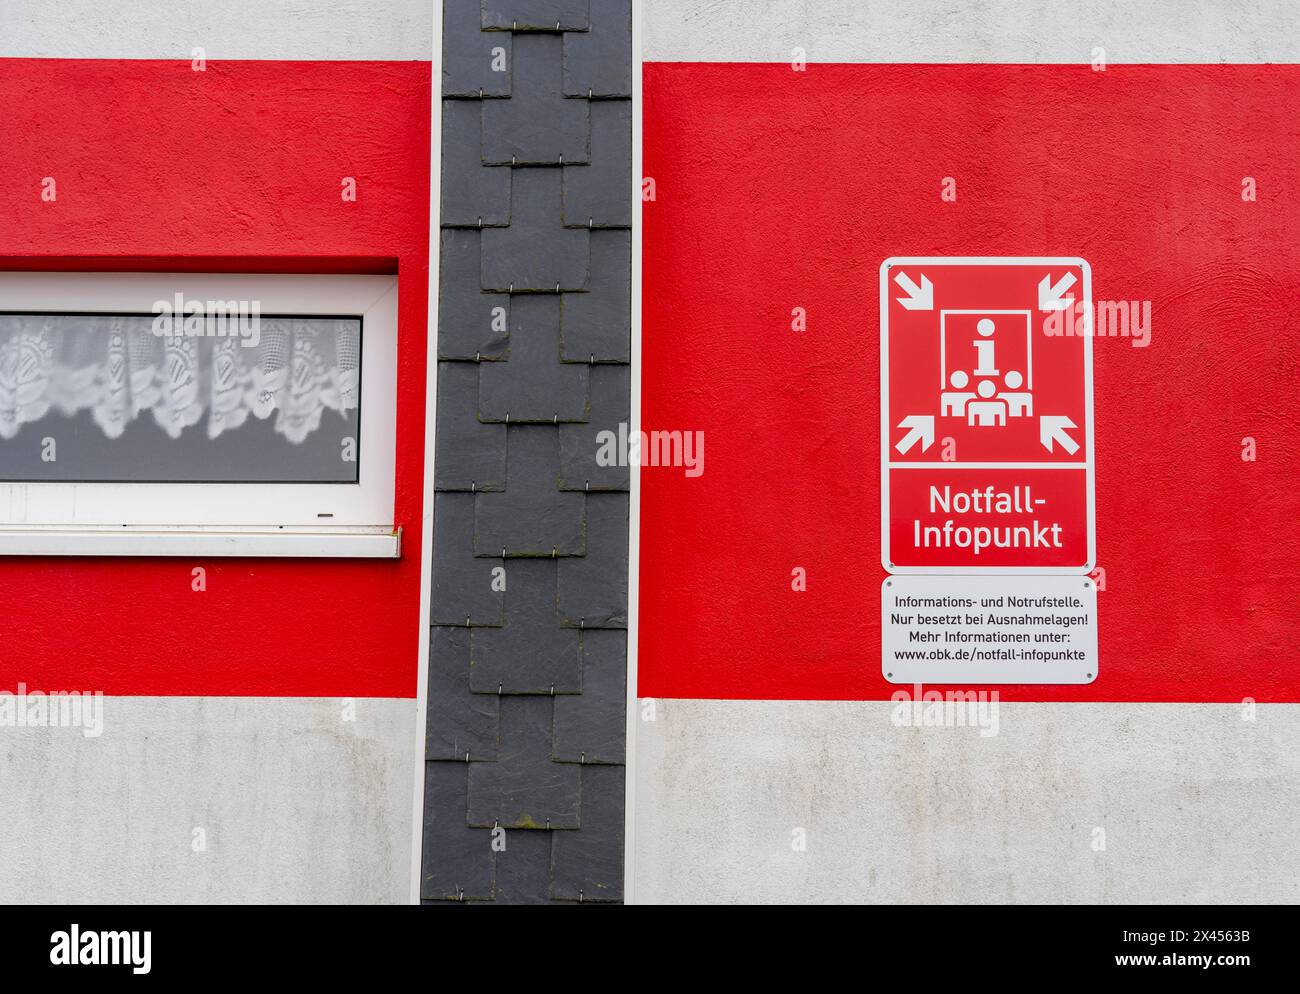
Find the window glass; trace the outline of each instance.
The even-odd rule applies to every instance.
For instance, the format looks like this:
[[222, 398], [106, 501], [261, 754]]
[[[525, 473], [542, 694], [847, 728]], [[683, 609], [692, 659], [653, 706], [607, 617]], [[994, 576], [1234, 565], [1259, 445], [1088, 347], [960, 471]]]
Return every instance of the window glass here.
[[154, 482], [357, 483], [362, 318], [252, 314], [234, 309], [176, 319], [150, 314], [0, 313], [0, 482]]

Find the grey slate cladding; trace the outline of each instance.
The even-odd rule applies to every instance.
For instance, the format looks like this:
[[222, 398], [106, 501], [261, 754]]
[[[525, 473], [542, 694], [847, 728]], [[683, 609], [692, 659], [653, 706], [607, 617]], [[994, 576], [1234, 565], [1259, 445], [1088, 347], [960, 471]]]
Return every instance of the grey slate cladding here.
[[[588, 417], [588, 394], [589, 366], [560, 362], [560, 294], [530, 294], [519, 296], [511, 306], [511, 342], [509, 361], [483, 364], [479, 374], [478, 417], [481, 422], [531, 423], [585, 422]], [[595, 294], [571, 295], [589, 297]]]
[[535, 34], [520, 37], [514, 44], [513, 92], [509, 100], [486, 100], [482, 102], [482, 161], [489, 164], [510, 165], [588, 163], [590, 125], [588, 100], [565, 98], [562, 89], [562, 41], [559, 35]]
[[591, 0], [589, 14], [589, 30], [585, 32], [572, 32], [564, 34], [564, 93], [569, 96], [609, 97], [631, 99], [632, 64], [629, 55], [631, 48], [631, 20], [629, 4], [617, 1]]
[[512, 169], [511, 198], [511, 224], [506, 227], [486, 227], [482, 230], [481, 251], [481, 289], [514, 293], [530, 291], [557, 293], [561, 291], [585, 291], [589, 289], [590, 235], [588, 230], [563, 227], [561, 216], [562, 169], [557, 167], [525, 168]]
[[631, 207], [626, 188], [631, 166], [631, 149], [626, 140], [631, 128], [631, 106], [628, 100], [593, 101], [590, 105], [591, 150], [590, 161], [586, 164], [575, 164], [566, 159], [566, 167], [563, 171], [563, 198], [564, 222], [567, 226], [586, 227], [629, 227], [631, 222]]
[[628, 562], [629, 468], [597, 464], [598, 435], [627, 423], [630, 411], [631, 226], [631, 0], [448, 0], [444, 6], [442, 178], [434, 525], [422, 902], [595, 903], [622, 901]]
[[479, 151], [481, 124], [479, 101], [447, 100], [444, 105], [442, 128], [442, 192], [443, 198], [442, 225], [467, 227], [506, 226], [510, 223], [511, 189], [512, 170], [506, 167], [483, 168]]
[[590, 235], [591, 255], [591, 286], [588, 293], [563, 294], [560, 318], [560, 356], [563, 361], [583, 363], [607, 362], [626, 363], [630, 361], [630, 314], [631, 294], [630, 281], [631, 247], [630, 230], [593, 230]]
[[[478, 3], [448, 0], [444, 5], [443, 42], [443, 83], [442, 92], [444, 97], [509, 97], [511, 90], [511, 64], [512, 34], [484, 33], [481, 7]], [[505, 70], [499, 69], [503, 61]]]
[[504, 358], [509, 345], [509, 319], [511, 298], [508, 293], [485, 293], [480, 286], [482, 231], [478, 230], [463, 230], [444, 228], [440, 237], [441, 257], [438, 345], [440, 359], [482, 360]]
[[603, 464], [597, 458], [601, 433], [606, 431], [618, 434], [620, 424], [628, 425], [630, 418], [630, 368], [626, 365], [593, 365], [589, 372], [589, 412], [587, 421], [559, 425], [561, 489], [584, 491], [628, 491], [630, 483], [629, 470], [627, 465]]
[[591, 3], [599, 5], [607, 0], [481, 0], [482, 26], [484, 30], [504, 30], [520, 32], [587, 31], [590, 26], [589, 12]]

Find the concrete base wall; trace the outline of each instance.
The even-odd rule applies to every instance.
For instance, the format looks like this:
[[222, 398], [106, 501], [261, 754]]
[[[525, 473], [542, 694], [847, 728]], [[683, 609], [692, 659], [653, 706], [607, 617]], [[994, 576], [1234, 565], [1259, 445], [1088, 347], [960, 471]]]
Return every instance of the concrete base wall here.
[[1094, 48], [1104, 48], [1109, 63], [1172, 62], [1293, 62], [1300, 51], [1300, 8], [1290, 0], [1202, 0], [1194, 4], [1171, 0], [1091, 0], [1087, 3], [1029, 3], [1024, 0], [727, 0], [648, 0], [643, 6], [643, 47], [646, 60], [786, 62], [798, 48], [809, 62], [947, 62], [1062, 63], [1084, 65], [1096, 59]]
[[[80, 728], [0, 728], [0, 901], [43, 903], [407, 903], [410, 899], [417, 707], [414, 700], [356, 699], [354, 721], [345, 720], [346, 701], [333, 698], [201, 698], [105, 697], [103, 735], [87, 739]], [[195, 851], [196, 829], [201, 829], [207, 851]]]
[[[1002, 703], [996, 735], [984, 737], [973, 727], [898, 727], [890, 702], [659, 701], [655, 704], [656, 721], [638, 721], [635, 873], [637, 902], [1101, 903], [1296, 902], [1300, 889], [1300, 704], [1258, 706], [1254, 721], [1243, 720], [1244, 705]], [[804, 831], [807, 851], [794, 851], [795, 829]]]
[[434, 4], [425, 0], [330, 0], [326, 2], [300, 2], [296, 0], [222, 0], [210, 3], [179, 3], [174, 0], [64, 0], [55, 6], [40, 0], [5, 0], [0, 6], [0, 55], [39, 58], [161, 58], [190, 60], [194, 48], [202, 48], [207, 59], [263, 59], [430, 60]]

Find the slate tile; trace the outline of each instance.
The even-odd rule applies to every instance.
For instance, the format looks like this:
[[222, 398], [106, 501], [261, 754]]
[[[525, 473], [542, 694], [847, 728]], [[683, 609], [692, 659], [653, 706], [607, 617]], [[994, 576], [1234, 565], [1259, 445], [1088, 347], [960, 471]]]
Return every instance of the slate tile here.
[[441, 189], [441, 225], [472, 227], [509, 224], [511, 176], [512, 170], [504, 166], [489, 166], [482, 163], [479, 151], [481, 115], [478, 101], [448, 100], [443, 101]]
[[559, 346], [560, 296], [552, 294], [518, 295], [513, 301], [510, 355], [506, 361], [482, 364], [479, 376], [478, 417], [485, 422], [580, 422], [586, 420], [588, 404], [588, 367], [561, 363]]
[[552, 895], [557, 899], [587, 902], [619, 902], [623, 897], [624, 839], [624, 792], [626, 769], [621, 766], [588, 765], [574, 768], [581, 770], [581, 830], [576, 832], [554, 832], [552, 874]]
[[[626, 554], [626, 494], [629, 468], [595, 466], [596, 431], [630, 421], [630, 234], [608, 230], [631, 225], [630, 0], [535, 0], [448, 0], [445, 17], [444, 95], [444, 147], [438, 352], [440, 363], [433, 617], [452, 622], [432, 629], [427, 753], [471, 762], [428, 762], [422, 900], [514, 903], [621, 900], [622, 844], [623, 767], [623, 750], [627, 633], [593, 624], [626, 622], [627, 569], [612, 566], [601, 543]], [[507, 549], [505, 593], [491, 591], [491, 568], [502, 566], [501, 548]], [[505, 829], [505, 851], [492, 854], [492, 824]], [[504, 72], [492, 72], [492, 48], [505, 57]], [[561, 581], [558, 571], [575, 556], [583, 561]], [[599, 500], [588, 542], [587, 502]], [[560, 849], [560, 839], [590, 838]], [[486, 599], [477, 572], [487, 571]]]
[[562, 91], [562, 38], [557, 35], [536, 34], [514, 37], [513, 95], [507, 100], [484, 100], [480, 105], [482, 116], [481, 157], [484, 163], [516, 166], [587, 162], [589, 153], [589, 120], [587, 100], [566, 98]]
[[591, 277], [589, 293], [562, 293], [561, 314], [561, 356], [565, 362], [588, 362], [593, 361], [630, 362], [630, 344], [631, 288], [630, 283], [631, 232], [626, 230], [591, 231]]
[[590, 30], [586, 32], [573, 32], [564, 34], [564, 92], [571, 96], [631, 97], [632, 46], [632, 0], [593, 0], [590, 11]]
[[435, 493], [433, 552], [431, 595], [431, 624], [439, 625], [499, 626], [503, 624], [504, 592], [494, 589], [494, 570], [504, 565], [502, 560], [474, 556], [474, 497], [467, 493]]
[[476, 760], [496, 761], [497, 751], [499, 698], [494, 695], [472, 694], [469, 681], [470, 633], [466, 628], [435, 627], [431, 630], [426, 741], [426, 759], [459, 761]]
[[[443, 69], [442, 92], [444, 97], [479, 97], [508, 97], [511, 89], [510, 71], [512, 35], [483, 32], [480, 4], [471, 0], [448, 0], [444, 5], [443, 32]], [[505, 71], [495, 71], [494, 62], [499, 65], [498, 55], [504, 55]]]
[[625, 628], [627, 623], [628, 579], [628, 530], [629, 498], [625, 493], [589, 493], [586, 507], [587, 529], [587, 555], [558, 560], [558, 600], [561, 617], [565, 624], [587, 627]]
[[509, 829], [575, 829], [579, 827], [579, 805], [581, 766], [552, 762], [550, 757], [553, 699], [548, 696], [504, 697], [501, 702], [501, 739], [497, 763], [469, 763], [468, 819], [471, 825], [491, 828], [495, 823]]
[[440, 362], [438, 368], [438, 421], [435, 436], [435, 488], [439, 490], [487, 491], [501, 490], [505, 487], [507, 462], [507, 434], [505, 425], [482, 423], [477, 416], [479, 369], [487, 365], [470, 362]]
[[593, 101], [590, 110], [591, 123], [590, 160], [589, 165], [570, 165], [566, 157], [563, 188], [564, 223], [569, 226], [594, 227], [630, 227], [632, 211], [631, 148], [632, 128], [630, 100]]
[[553, 832], [522, 829], [506, 830], [504, 839], [505, 849], [497, 853], [496, 897], [497, 903], [514, 904], [549, 904], [551, 856]]
[[559, 454], [558, 431], [554, 426], [512, 425], [507, 427], [507, 481], [503, 493], [481, 493], [476, 496], [475, 552], [480, 556], [500, 556], [504, 548], [507, 557], [585, 555], [585, 500], [583, 494], [559, 491]]
[[475, 628], [470, 630], [470, 684], [472, 692], [484, 694], [568, 694], [581, 692], [582, 669], [579, 631], [561, 626], [556, 605], [556, 562], [549, 559], [518, 559], [506, 563], [505, 624], [499, 628]]
[[441, 232], [438, 334], [439, 357], [443, 359], [490, 359], [504, 356], [509, 346], [509, 320], [510, 296], [506, 293], [484, 293], [479, 289], [482, 263], [481, 231], [465, 229], [446, 229]]
[[568, 290], [584, 290], [588, 287], [589, 234], [587, 230], [562, 227], [560, 215], [561, 168], [524, 168], [513, 171], [511, 225], [503, 228], [485, 228], [481, 233], [481, 286], [485, 290], [522, 292], [527, 291], [558, 292]]
[[560, 486], [562, 490], [606, 490], [627, 491], [630, 484], [630, 469], [627, 463], [628, 447], [626, 439], [630, 420], [630, 367], [625, 365], [597, 365], [589, 367], [589, 413], [587, 423], [563, 424], [558, 427], [561, 471]]
[[625, 737], [627, 635], [624, 631], [587, 629], [582, 634], [583, 666], [582, 694], [557, 696], [555, 702], [552, 758], [557, 761], [587, 764], [622, 764], [625, 760]]
[[490, 844], [490, 832], [467, 826], [467, 789], [469, 768], [479, 764], [436, 762], [425, 763], [425, 785], [421, 898], [427, 899], [456, 900], [489, 900], [493, 898], [495, 859]]
[[587, 30], [590, 24], [589, 9], [589, 0], [481, 0], [481, 23], [484, 30], [525, 31], [568, 31]]

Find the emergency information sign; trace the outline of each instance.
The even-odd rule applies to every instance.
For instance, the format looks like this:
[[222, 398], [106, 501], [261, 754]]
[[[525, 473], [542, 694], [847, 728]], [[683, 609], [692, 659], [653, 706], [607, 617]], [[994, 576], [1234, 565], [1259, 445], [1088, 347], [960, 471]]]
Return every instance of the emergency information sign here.
[[1075, 576], [907, 576], [888, 577], [882, 584], [882, 673], [890, 683], [1085, 684], [1095, 681], [1098, 669], [1097, 592], [1093, 579]]
[[887, 258], [880, 271], [882, 564], [894, 574], [1087, 574], [1095, 561], [1091, 275], [1087, 261], [1077, 258]]

